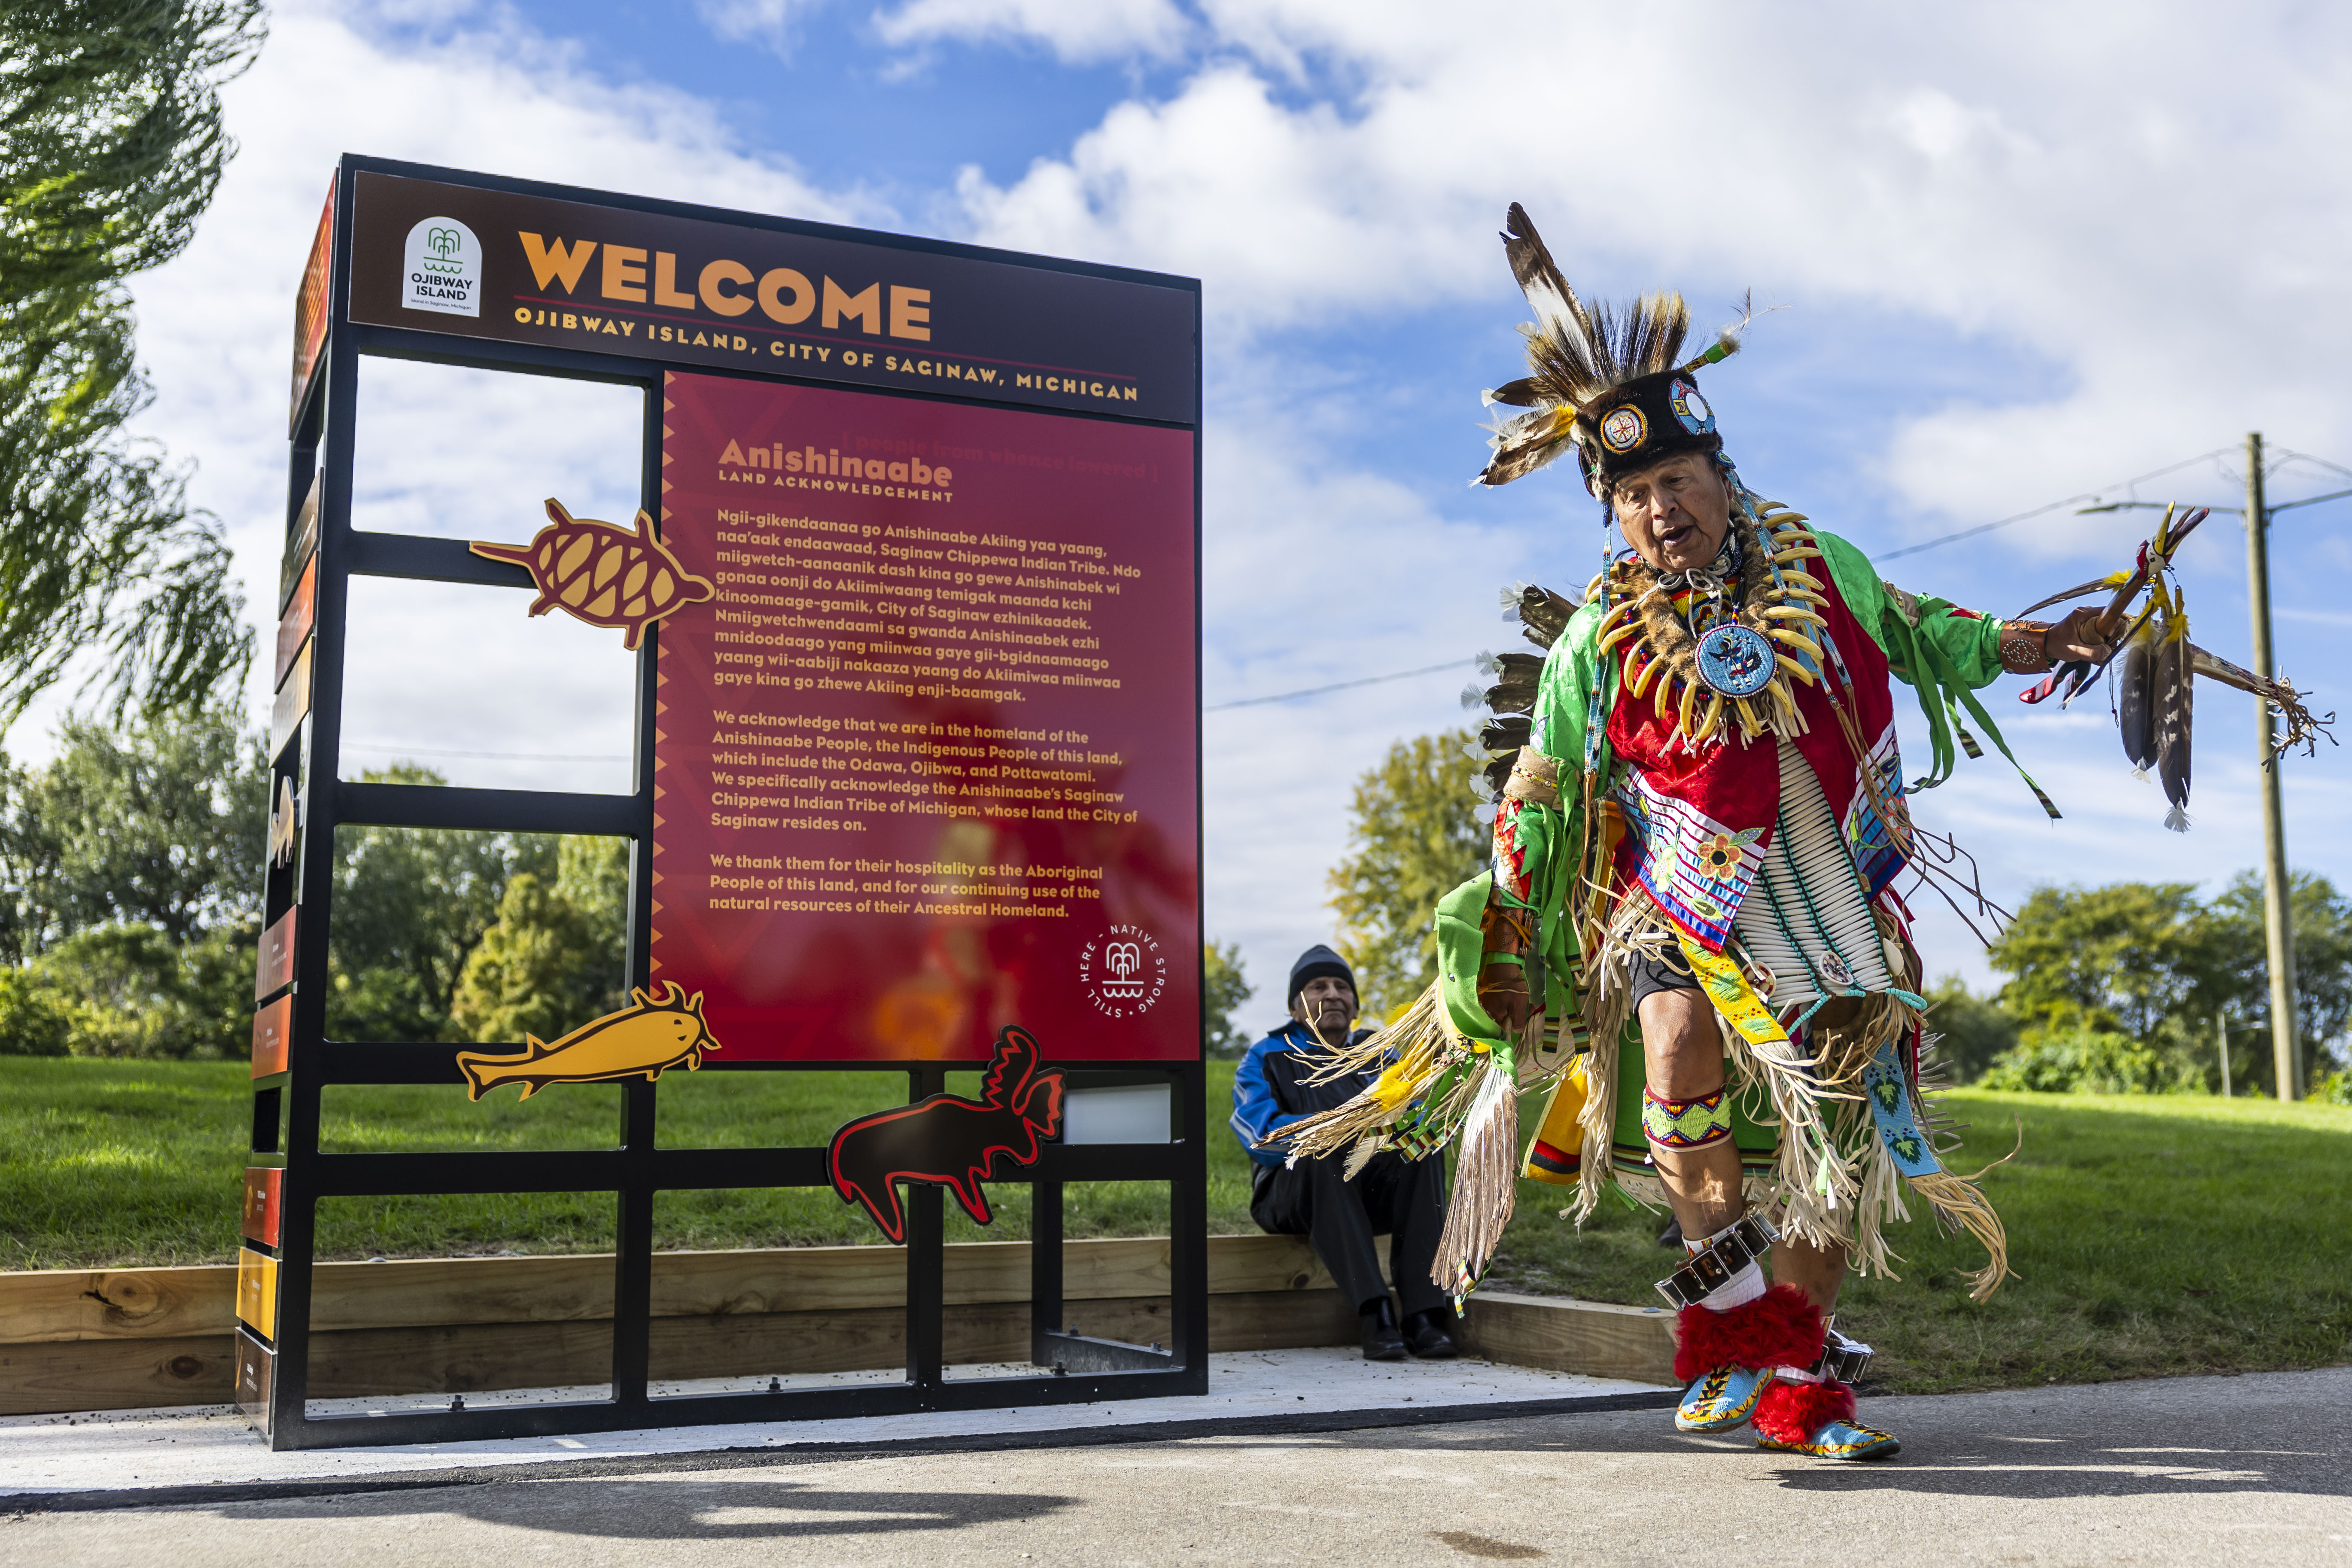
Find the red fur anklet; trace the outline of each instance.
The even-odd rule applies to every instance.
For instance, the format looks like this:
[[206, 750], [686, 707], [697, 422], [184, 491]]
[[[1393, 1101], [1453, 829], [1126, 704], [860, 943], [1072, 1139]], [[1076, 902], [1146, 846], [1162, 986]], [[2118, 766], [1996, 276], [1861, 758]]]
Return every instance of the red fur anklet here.
[[1686, 1384], [1719, 1367], [1762, 1368], [1781, 1365], [1810, 1367], [1822, 1356], [1825, 1323], [1819, 1310], [1803, 1292], [1792, 1285], [1775, 1284], [1760, 1298], [1721, 1312], [1696, 1304], [1683, 1308], [1678, 1314], [1675, 1370], [1677, 1379]]
[[1759, 1434], [1780, 1443], [1795, 1444], [1807, 1442], [1825, 1423], [1834, 1420], [1853, 1421], [1857, 1405], [1851, 1386], [1840, 1383], [1796, 1384], [1776, 1381], [1768, 1388], [1756, 1407], [1752, 1424]]

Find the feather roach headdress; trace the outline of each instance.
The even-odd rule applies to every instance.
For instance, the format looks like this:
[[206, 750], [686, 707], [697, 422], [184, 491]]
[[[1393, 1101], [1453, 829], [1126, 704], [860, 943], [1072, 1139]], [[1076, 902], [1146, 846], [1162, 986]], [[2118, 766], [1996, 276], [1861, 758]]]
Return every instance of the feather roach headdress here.
[[1695, 372], [1736, 353], [1748, 317], [1724, 329], [1706, 352], [1684, 363], [1679, 361], [1689, 329], [1689, 309], [1677, 293], [1642, 296], [1620, 314], [1606, 304], [1589, 309], [1570, 286], [1521, 205], [1509, 207], [1503, 237], [1508, 261], [1538, 319], [1524, 326], [1532, 374], [1486, 394], [1486, 402], [1530, 410], [1499, 423], [1491, 443], [1495, 457], [1474, 483], [1497, 487], [1540, 468], [1573, 447], [1589, 490], [1602, 496], [1618, 478], [1682, 451], [1721, 449], [1714, 416], [1695, 385]]

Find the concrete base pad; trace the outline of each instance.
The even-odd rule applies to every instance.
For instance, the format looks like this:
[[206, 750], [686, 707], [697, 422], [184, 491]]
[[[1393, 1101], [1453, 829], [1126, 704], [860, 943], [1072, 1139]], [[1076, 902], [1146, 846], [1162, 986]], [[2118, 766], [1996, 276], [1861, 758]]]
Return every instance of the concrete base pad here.
[[[992, 1447], [1202, 1436], [1249, 1430], [1320, 1430], [1673, 1402], [1675, 1391], [1644, 1384], [1475, 1361], [1367, 1363], [1356, 1351], [1316, 1349], [1213, 1353], [1207, 1395], [1034, 1408], [675, 1428], [555, 1437], [273, 1454], [236, 1411], [217, 1406], [0, 1418], [0, 1500], [19, 1507], [101, 1507], [446, 1481], [459, 1472], [517, 1466], [570, 1468], [590, 1461], [658, 1461], [674, 1457], [739, 1452], [983, 1446]], [[420, 1400], [318, 1401], [317, 1412], [342, 1415], [418, 1407]], [[534, 1390], [467, 1396], [470, 1407], [514, 1399], [578, 1397], [588, 1390]], [[891, 1379], [891, 1373], [858, 1373], [793, 1380], [801, 1384]], [[1034, 1368], [956, 1368], [959, 1376], [1034, 1373]], [[665, 1384], [656, 1394], [702, 1393], [733, 1384]]]

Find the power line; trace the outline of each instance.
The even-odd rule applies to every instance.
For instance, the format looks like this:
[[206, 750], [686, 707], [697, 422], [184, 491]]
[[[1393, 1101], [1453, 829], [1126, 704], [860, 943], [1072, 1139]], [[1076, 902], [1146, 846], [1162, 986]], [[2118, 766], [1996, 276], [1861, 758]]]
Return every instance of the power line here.
[[1457, 658], [1439, 665], [1293, 691], [1213, 705], [1203, 708], [1205, 713], [1258, 705], [1276, 703], [1459, 668], [1465, 664], [1475, 664], [1475, 660]]
[[2095, 501], [2112, 489], [2130, 488], [2229, 453], [2231, 448], [2219, 448], [2136, 478], [2060, 500], [2004, 519], [1892, 551], [1874, 552], [1874, 560], [1887, 560], [1925, 551], [1996, 531], [2085, 501]]

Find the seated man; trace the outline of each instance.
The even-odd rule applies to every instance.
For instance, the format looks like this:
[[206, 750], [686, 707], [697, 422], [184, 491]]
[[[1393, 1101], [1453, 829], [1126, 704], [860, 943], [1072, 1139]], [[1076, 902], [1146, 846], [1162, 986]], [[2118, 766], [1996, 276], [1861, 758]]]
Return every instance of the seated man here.
[[[1402, 1359], [1407, 1349], [1422, 1358], [1444, 1359], [1457, 1355], [1445, 1294], [1430, 1278], [1446, 1207], [1443, 1157], [1407, 1160], [1391, 1151], [1376, 1154], [1353, 1181], [1346, 1180], [1343, 1156], [1301, 1160], [1286, 1169], [1283, 1155], [1261, 1145], [1300, 1118], [1342, 1104], [1370, 1086], [1376, 1074], [1365, 1069], [1310, 1086], [1318, 1040], [1334, 1044], [1360, 1039], [1370, 1031], [1349, 1033], [1359, 1010], [1351, 969], [1330, 948], [1318, 945], [1303, 953], [1291, 971], [1287, 993], [1292, 1022], [1253, 1046], [1235, 1072], [1234, 1127], [1255, 1162], [1252, 1216], [1268, 1233], [1307, 1235], [1338, 1284], [1360, 1308], [1364, 1357], [1383, 1362]], [[1391, 1272], [1405, 1311], [1401, 1324], [1379, 1270], [1376, 1236], [1391, 1235]]]

